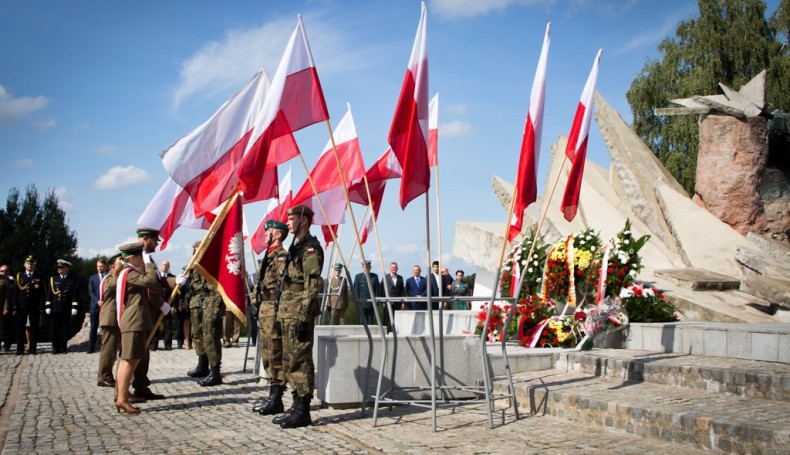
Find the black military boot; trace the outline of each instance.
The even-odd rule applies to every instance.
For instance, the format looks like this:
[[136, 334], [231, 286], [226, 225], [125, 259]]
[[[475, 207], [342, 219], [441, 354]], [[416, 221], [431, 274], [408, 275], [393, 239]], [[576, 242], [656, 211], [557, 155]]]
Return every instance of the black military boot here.
[[270, 389], [270, 396], [262, 405], [258, 412], [261, 415], [273, 415], [283, 413], [284, 409], [282, 398], [285, 388], [280, 385], [272, 385]]
[[222, 384], [222, 380], [220, 372], [220, 364], [211, 366], [209, 375], [202, 381], [198, 381], [199, 385], [204, 387], [209, 386], [213, 386]]
[[289, 417], [283, 420], [280, 425], [283, 429], [292, 428], [296, 428], [308, 426], [312, 424], [309, 408], [312, 396], [308, 394], [308, 395], [297, 397], [297, 404], [294, 412], [289, 415]]
[[209, 373], [208, 363], [208, 359], [206, 354], [205, 354], [198, 357], [198, 364], [195, 369], [191, 370], [187, 372], [187, 376], [191, 377], [196, 378], [206, 377]]
[[291, 406], [284, 414], [278, 415], [272, 419], [272, 424], [281, 424], [285, 419], [289, 418], [292, 413], [294, 413], [297, 406], [298, 401], [298, 397], [297, 393], [293, 390], [292, 395], [293, 400]]

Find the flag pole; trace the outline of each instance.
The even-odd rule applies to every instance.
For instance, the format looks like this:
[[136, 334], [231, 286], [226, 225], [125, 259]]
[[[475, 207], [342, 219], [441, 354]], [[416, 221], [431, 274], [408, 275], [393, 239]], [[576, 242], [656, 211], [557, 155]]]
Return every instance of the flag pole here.
[[[186, 276], [194, 266], [202, 257], [208, 245], [207, 239], [210, 241], [216, 233], [219, 227], [226, 217], [233, 203], [239, 196], [239, 191], [236, 187], [231, 196], [227, 199], [223, 208], [213, 221], [208, 231], [201, 242], [196, 252], [191, 258], [182, 275]], [[146, 339], [146, 346], [149, 346], [156, 331], [164, 318], [164, 314], [161, 310], [153, 329]], [[179, 292], [180, 286], [175, 288], [170, 296], [167, 303], [170, 304]]]

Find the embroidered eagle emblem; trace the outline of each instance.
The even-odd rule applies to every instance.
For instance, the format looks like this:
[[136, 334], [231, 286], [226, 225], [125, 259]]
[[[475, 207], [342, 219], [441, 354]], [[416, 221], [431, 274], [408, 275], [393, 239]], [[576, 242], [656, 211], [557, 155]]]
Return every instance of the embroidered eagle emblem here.
[[242, 265], [243, 240], [241, 232], [238, 232], [230, 238], [227, 248], [228, 253], [225, 257], [226, 266], [228, 270], [228, 272], [234, 275], [238, 275], [241, 273]]

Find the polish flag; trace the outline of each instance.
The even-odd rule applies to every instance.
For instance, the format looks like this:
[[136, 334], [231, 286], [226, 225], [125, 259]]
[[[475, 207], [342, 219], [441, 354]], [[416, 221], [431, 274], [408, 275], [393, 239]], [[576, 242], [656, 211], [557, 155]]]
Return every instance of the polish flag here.
[[[387, 180], [401, 177], [402, 170], [398, 161], [392, 149], [387, 149], [383, 155], [367, 170], [366, 175], [372, 198], [375, 200], [375, 193], [379, 191], [383, 192], [385, 181]], [[353, 180], [349, 188], [349, 195], [351, 202], [363, 205], [369, 205], [370, 203], [368, 199], [364, 179]]]
[[279, 184], [278, 196], [269, 202], [266, 213], [257, 229], [251, 238], [252, 249], [257, 254], [261, 254], [266, 248], [266, 236], [265, 223], [269, 220], [275, 220], [286, 223], [287, 219], [287, 210], [291, 205], [292, 197], [291, 174], [290, 168]]
[[239, 176], [244, 192], [260, 187], [266, 170], [293, 158], [299, 152], [289, 146], [287, 137], [296, 131], [318, 122], [328, 120], [329, 115], [300, 15], [296, 27], [290, 38], [282, 59], [272, 81], [270, 91], [263, 104], [254, 124], [254, 130], [239, 168]]
[[208, 229], [215, 216], [210, 212], [200, 217], [194, 217], [193, 205], [188, 193], [171, 178], [167, 179], [138, 219], [137, 225], [159, 229], [162, 240], [160, 250], [166, 249], [169, 239], [177, 228], [181, 226], [197, 229]]
[[251, 138], [256, 110], [268, 90], [268, 78], [262, 69], [237, 93], [222, 105], [212, 117], [190, 133], [180, 139], [160, 154], [163, 164], [171, 178], [189, 194], [193, 201], [195, 214], [199, 216], [219, 206], [229, 195], [236, 182], [235, 174], [239, 163]]
[[232, 312], [241, 323], [246, 326], [246, 285], [244, 273], [243, 224], [241, 199], [237, 197], [231, 200], [231, 207], [212, 237], [202, 256], [196, 265], [196, 269], [205, 277], [208, 282], [215, 286], [222, 297], [227, 310]]
[[429, 104], [429, 132], [428, 139], [429, 167], [434, 167], [438, 166], [438, 114], [439, 94], [437, 93], [431, 100]]
[[523, 226], [523, 212], [529, 205], [537, 200], [537, 177], [542, 129], [545, 95], [547, 62], [550, 40], [550, 22], [546, 28], [543, 45], [532, 87], [529, 109], [525, 125], [514, 193], [514, 203], [508, 233], [508, 241], [512, 242], [521, 231]]
[[428, 191], [430, 184], [430, 176], [428, 158], [428, 138], [429, 120], [427, 38], [426, 27], [427, 9], [424, 1], [421, 8], [421, 16], [402, 88], [389, 133], [388, 141], [402, 168], [400, 196], [400, 205], [404, 209], [410, 201]]
[[598, 67], [602, 51], [599, 50], [580, 99], [569, 136], [565, 153], [572, 164], [562, 201], [561, 208], [566, 220], [571, 221], [577, 213], [587, 148], [589, 130], [593, 108], [593, 100], [598, 72]]
[[[340, 167], [343, 171], [345, 182], [350, 182], [361, 178], [365, 174], [365, 170], [356, 129], [349, 104], [348, 110], [335, 129], [333, 136], [337, 151], [337, 160], [333, 148], [333, 143], [331, 138], [327, 143], [316, 164], [310, 174], [316, 189], [319, 194], [330, 189], [343, 186], [337, 163], [339, 159]], [[313, 190], [308, 181], [305, 183], [294, 198], [294, 204], [299, 204], [313, 196]]]

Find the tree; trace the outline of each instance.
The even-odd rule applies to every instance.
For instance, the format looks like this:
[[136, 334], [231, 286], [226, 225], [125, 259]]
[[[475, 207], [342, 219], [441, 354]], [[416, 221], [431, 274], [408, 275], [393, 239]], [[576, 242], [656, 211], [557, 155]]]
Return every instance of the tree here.
[[669, 171], [690, 194], [694, 193], [698, 144], [697, 119], [693, 116], [673, 116], [663, 117], [655, 115], [653, 109], [670, 106], [671, 99], [720, 93], [719, 82], [736, 89], [750, 80], [762, 70], [767, 68], [766, 87], [766, 101], [772, 109], [790, 110], [790, 48], [785, 44], [789, 28], [790, 0], [782, 0], [769, 22], [766, 18], [766, 4], [761, 0], [698, 0], [699, 16], [679, 23], [674, 36], [667, 38], [658, 45], [659, 59], [648, 60], [626, 94], [634, 116], [632, 127], [653, 151]]

